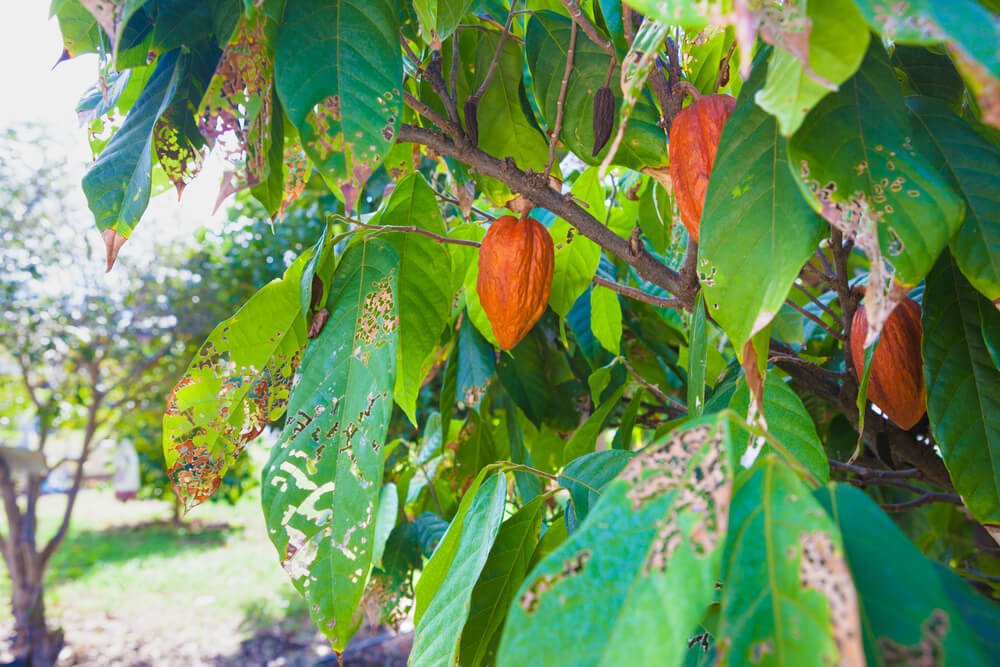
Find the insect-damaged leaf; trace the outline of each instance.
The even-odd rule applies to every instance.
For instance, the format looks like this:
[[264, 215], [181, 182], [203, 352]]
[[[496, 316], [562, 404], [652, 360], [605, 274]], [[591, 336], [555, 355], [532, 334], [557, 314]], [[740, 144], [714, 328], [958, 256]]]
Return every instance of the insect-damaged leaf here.
[[306, 327], [300, 295], [303, 275], [317, 272], [328, 273], [332, 258], [330, 238], [325, 237], [313, 252], [304, 253], [284, 274], [261, 289], [234, 315], [217, 326], [200, 349], [169, 397], [163, 423], [163, 450], [169, 477], [179, 498], [186, 509], [190, 509], [213, 495], [229, 467], [240, 455], [247, 442], [259, 435], [267, 423], [281, 417], [287, 404], [292, 381], [306, 338]]
[[[686, 651], [685, 639], [701, 618], [712, 600], [719, 567], [730, 497], [730, 416], [714, 415], [673, 433], [663, 445], [653, 446], [629, 462], [615, 480], [610, 482], [582, 525], [563, 544], [540, 562], [522, 585], [510, 609], [499, 652], [498, 665], [555, 664], [589, 665], [678, 664]], [[572, 622], [565, 620], [571, 609]]]
[[728, 639], [720, 648], [720, 665], [772, 664], [781, 665], [829, 664], [864, 665], [858, 600], [837, 527], [789, 466], [772, 454], [761, 457], [751, 474], [744, 476], [734, 489], [722, 575], [723, 597], [719, 636]]
[[309, 343], [302, 357], [298, 379], [290, 397], [287, 423], [262, 474], [262, 501], [270, 537], [296, 589], [308, 600], [312, 619], [337, 650], [343, 650], [362, 620], [358, 607], [370, 573], [374, 547], [376, 506], [382, 482], [384, 447], [391, 409], [398, 323], [395, 292], [397, 257], [390, 244], [376, 238], [352, 245], [343, 256], [332, 279], [326, 306], [331, 315], [320, 335]]
[[289, 119], [298, 128], [305, 148], [321, 175], [334, 192], [342, 193], [347, 212], [351, 212], [363, 186], [394, 142], [402, 113], [402, 61], [399, 46], [398, 4], [385, 0], [289, 0], [277, 37], [275, 63], [277, 90]]

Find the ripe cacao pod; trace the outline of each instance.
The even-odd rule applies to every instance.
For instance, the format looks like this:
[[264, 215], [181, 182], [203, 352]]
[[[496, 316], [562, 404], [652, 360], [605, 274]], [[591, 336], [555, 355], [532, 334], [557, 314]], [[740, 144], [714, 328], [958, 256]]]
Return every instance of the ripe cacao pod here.
[[[894, 309], [884, 324], [877, 347], [872, 358], [868, 389], [868, 397], [894, 422], [903, 428], [909, 429], [916, 425], [925, 413], [926, 395], [922, 370], [921, 343], [922, 333], [920, 305], [908, 298], [904, 298]], [[850, 340], [851, 354], [859, 382], [864, 372], [865, 351], [864, 345], [868, 324], [865, 308], [863, 304], [857, 308], [852, 323]]]
[[678, 113], [672, 122], [669, 134], [669, 171], [682, 222], [696, 243], [699, 238], [699, 226], [711, 170], [713, 166], [724, 124], [732, 113], [736, 100], [728, 95], [708, 95], [700, 98]]
[[520, 219], [509, 215], [493, 221], [481, 244], [478, 264], [479, 270], [477, 289], [481, 304], [492, 326], [494, 334], [502, 349], [510, 350], [524, 337], [545, 311], [548, 303], [554, 267], [554, 248], [551, 236], [542, 224], [526, 215]]

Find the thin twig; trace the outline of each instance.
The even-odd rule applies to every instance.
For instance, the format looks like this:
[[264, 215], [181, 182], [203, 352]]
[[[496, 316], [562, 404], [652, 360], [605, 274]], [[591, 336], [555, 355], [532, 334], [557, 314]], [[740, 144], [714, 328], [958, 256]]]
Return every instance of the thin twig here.
[[615, 292], [636, 300], [660, 307], [669, 308], [678, 308], [682, 306], [680, 300], [675, 298], [666, 298], [653, 295], [636, 288], [631, 287], [597, 276], [593, 278], [593, 284], [605, 287]]
[[677, 416], [686, 413], [687, 407], [665, 393], [661, 389], [644, 378], [632, 367], [625, 356], [618, 357], [629, 373], [645, 388], [655, 395], [668, 410], [673, 408]]
[[815, 323], [832, 336], [841, 341], [847, 340], [843, 333], [834, 329], [820, 317], [812, 313], [790, 299], [786, 299], [785, 303], [795, 310]]
[[[487, 220], [492, 221], [497, 220], [496, 216], [493, 215], [476, 207], [470, 207], [469, 210]], [[459, 200], [435, 191], [435, 196], [444, 201], [459, 207], [463, 206]]]
[[395, 232], [420, 234], [428, 237], [440, 243], [466, 246], [479, 248], [481, 245], [479, 242], [470, 240], [453, 238], [442, 236], [416, 226], [374, 225], [370, 224], [354, 219], [350, 219], [350, 222], [360, 227], [373, 230], [379, 232], [384, 232], [388, 233]]
[[408, 92], [404, 91], [404, 103], [419, 114], [419, 115], [433, 123], [453, 136], [461, 136], [462, 134], [460, 127], [448, 119], [445, 118], [421, 101]]
[[813, 303], [834, 319], [834, 321], [838, 321], [840, 316], [826, 304], [823, 303], [820, 299], [798, 282], [794, 282], [793, 285], [809, 298], [812, 303]]
[[515, 15], [515, 9], [517, 4], [517, 0], [512, 0], [511, 7], [506, 22], [500, 36], [496, 50], [486, 72], [485, 77], [476, 91], [469, 99], [475, 103], [478, 102], [485, 93], [494, 74], [498, 66], [501, 55], [507, 39], [510, 34], [513, 18]]
[[556, 154], [556, 147], [562, 127], [566, 94], [574, 60], [577, 35], [577, 23], [573, 22], [571, 26], [570, 39], [562, 81], [556, 106], [557, 112], [555, 122], [549, 142], [548, 157], [544, 172], [546, 179], [549, 178]]
[[947, 493], [943, 493], [927, 492], [914, 499], [905, 502], [895, 503], [881, 504], [881, 508], [885, 511], [891, 513], [904, 511], [916, 508], [930, 503], [941, 502], [962, 506], [963, 504], [961, 499], [957, 494]]
[[600, 35], [596, 28], [582, 11], [576, 0], [560, 0], [562, 5], [565, 7], [572, 17], [575, 23], [577, 23], [591, 41], [598, 45], [598, 46], [616, 60], [617, 56], [614, 46], [611, 42]]
[[896, 479], [914, 479], [922, 477], [921, 471], [915, 468], [911, 468], [900, 470], [893, 470], [872, 468], [851, 464], [831, 459], [829, 461], [831, 468], [851, 473], [863, 478]]
[[[425, 71], [427, 77], [430, 81], [432, 87], [446, 108], [449, 118], [454, 127], [461, 127], [460, 117], [458, 111], [456, 97], [449, 93], [447, 85], [444, 81], [441, 64], [441, 55], [439, 51], [435, 51], [429, 64]], [[464, 136], [460, 130], [457, 136]]]

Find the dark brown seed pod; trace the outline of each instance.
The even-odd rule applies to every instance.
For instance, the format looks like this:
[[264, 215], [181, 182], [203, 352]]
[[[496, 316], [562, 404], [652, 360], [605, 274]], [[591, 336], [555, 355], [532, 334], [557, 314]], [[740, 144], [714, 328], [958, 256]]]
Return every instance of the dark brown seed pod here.
[[466, 133], [473, 144], [478, 146], [478, 122], [477, 118], [478, 108], [478, 100], [470, 96], [466, 101], [464, 105], [464, 113], [466, 125]]
[[599, 152], [603, 149], [610, 137], [613, 128], [615, 103], [613, 93], [609, 87], [603, 86], [597, 90], [594, 99], [593, 129], [594, 139], [594, 145], [592, 157], [596, 157]]

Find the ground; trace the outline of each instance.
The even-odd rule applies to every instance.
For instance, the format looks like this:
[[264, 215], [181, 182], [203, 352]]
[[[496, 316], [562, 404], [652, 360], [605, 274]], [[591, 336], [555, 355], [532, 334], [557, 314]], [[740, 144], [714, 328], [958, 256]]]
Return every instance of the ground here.
[[[193, 510], [187, 527], [171, 526], [169, 506], [164, 501], [117, 501], [109, 487], [81, 491], [71, 530], [61, 550], [54, 556], [47, 580], [47, 608], [51, 625], [62, 625], [68, 644], [60, 659], [60, 666], [78, 665], [171, 667], [200, 665], [229, 666], [338, 664], [325, 641], [314, 631], [304, 604], [289, 583], [265, 534], [258, 495], [252, 492], [235, 506], [214, 503]], [[344, 655], [344, 665], [403, 665], [411, 636], [363, 629]], [[41, 530], [52, 532], [66, 496], [44, 496], [40, 509]], [[0, 606], [0, 637], [9, 637], [13, 626], [7, 603]], [[9, 579], [0, 577], [0, 597], [9, 601]], [[6, 644], [0, 647], [0, 663], [10, 659]]]

